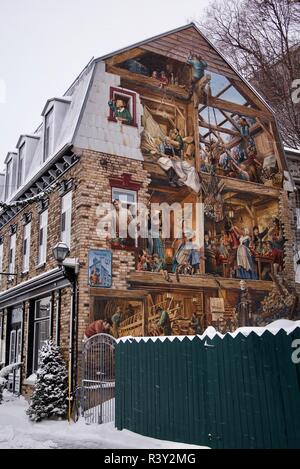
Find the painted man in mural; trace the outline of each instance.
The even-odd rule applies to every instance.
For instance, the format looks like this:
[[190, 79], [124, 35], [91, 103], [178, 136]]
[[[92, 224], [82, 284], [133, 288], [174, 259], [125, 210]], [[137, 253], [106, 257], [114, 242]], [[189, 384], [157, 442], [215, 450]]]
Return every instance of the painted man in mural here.
[[130, 112], [127, 108], [125, 101], [121, 99], [116, 99], [118, 100], [110, 100], [108, 104], [110, 108], [113, 112], [114, 116], [119, 123], [124, 124], [130, 125], [132, 121], [132, 117]]
[[192, 67], [192, 75], [191, 88], [191, 92], [192, 94], [194, 90], [197, 83], [203, 78], [205, 74], [205, 70], [206, 70], [208, 66], [207, 61], [203, 60], [201, 56], [191, 52], [190, 55], [187, 60], [187, 64], [191, 65]]
[[118, 306], [116, 311], [113, 315], [111, 319], [112, 325], [112, 331], [113, 335], [116, 339], [119, 338], [119, 328], [121, 323], [122, 317], [122, 312], [120, 306]]
[[159, 308], [158, 306], [157, 311], [160, 315], [159, 321], [158, 322], [158, 326], [163, 330], [164, 336], [171, 336], [172, 334], [171, 321], [169, 315], [167, 311], [160, 307]]
[[109, 320], [105, 319], [106, 320], [99, 320], [95, 321], [88, 326], [85, 332], [85, 339], [88, 339], [96, 335], [101, 334], [108, 334], [110, 333], [111, 323]]

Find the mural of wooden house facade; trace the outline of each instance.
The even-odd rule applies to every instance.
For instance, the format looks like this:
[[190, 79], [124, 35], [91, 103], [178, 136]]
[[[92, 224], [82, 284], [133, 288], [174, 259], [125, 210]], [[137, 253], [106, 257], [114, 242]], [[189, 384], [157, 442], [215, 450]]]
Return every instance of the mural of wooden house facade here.
[[[50, 336], [60, 345], [66, 356], [72, 349], [74, 369], [79, 358], [83, 338], [89, 325], [97, 320], [112, 320], [115, 336], [178, 335], [201, 333], [210, 324], [223, 331], [242, 325], [262, 324], [279, 317], [292, 318], [296, 308], [294, 260], [294, 201], [293, 189], [274, 115], [269, 107], [257, 93], [207, 40], [193, 23], [183, 27], [91, 61], [63, 96], [48, 100], [42, 113], [43, 123], [34, 133], [20, 137], [16, 152], [9, 152], [6, 161], [4, 204], [0, 216], [1, 256], [2, 272], [11, 274], [2, 278], [0, 294], [2, 361], [8, 362], [19, 354], [25, 364], [22, 373], [23, 383], [37, 368], [39, 346]], [[52, 248], [61, 240], [70, 248], [70, 258], [78, 260], [76, 302], [71, 301], [70, 284], [53, 259]], [[14, 334], [19, 334], [18, 351]]]

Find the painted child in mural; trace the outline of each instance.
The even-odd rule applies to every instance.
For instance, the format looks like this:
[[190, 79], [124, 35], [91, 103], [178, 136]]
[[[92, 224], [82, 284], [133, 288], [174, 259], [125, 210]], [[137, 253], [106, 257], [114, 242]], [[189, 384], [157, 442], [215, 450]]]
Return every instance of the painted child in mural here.
[[110, 108], [113, 112], [114, 116], [119, 123], [124, 124], [130, 125], [132, 122], [132, 117], [130, 112], [128, 109], [125, 101], [121, 99], [116, 99], [118, 100], [110, 100], [108, 104]]
[[158, 323], [157, 322], [158, 327], [162, 329], [163, 331], [164, 336], [170, 336], [172, 335], [172, 331], [171, 322], [169, 315], [167, 311], [160, 307], [159, 308], [158, 306], [157, 311], [160, 315], [160, 317]]

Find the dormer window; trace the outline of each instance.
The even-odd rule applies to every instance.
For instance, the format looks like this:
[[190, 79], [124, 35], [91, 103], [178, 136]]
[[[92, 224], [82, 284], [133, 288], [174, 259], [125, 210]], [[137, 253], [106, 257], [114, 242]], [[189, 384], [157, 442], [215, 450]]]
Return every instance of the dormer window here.
[[46, 161], [51, 154], [53, 150], [54, 130], [53, 124], [54, 120], [54, 108], [52, 107], [50, 111], [46, 114], [45, 119], [44, 141], [44, 161]]
[[24, 171], [25, 153], [25, 143], [19, 148], [18, 165], [17, 186], [18, 189], [23, 183], [24, 181]]

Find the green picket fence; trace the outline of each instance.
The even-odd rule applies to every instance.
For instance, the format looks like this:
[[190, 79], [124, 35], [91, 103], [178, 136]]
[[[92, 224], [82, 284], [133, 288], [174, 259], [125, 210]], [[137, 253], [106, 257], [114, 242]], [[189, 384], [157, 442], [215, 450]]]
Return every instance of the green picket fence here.
[[229, 335], [202, 340], [199, 338], [169, 341], [140, 341], [130, 340], [118, 344], [116, 350], [116, 427], [159, 439], [209, 446], [215, 448], [300, 448], [300, 364], [294, 364], [292, 360], [292, 342], [296, 339], [300, 339], [300, 327], [291, 334], [281, 331], [275, 336], [266, 331], [262, 336], [252, 333], [247, 337], [240, 334], [234, 338]]

